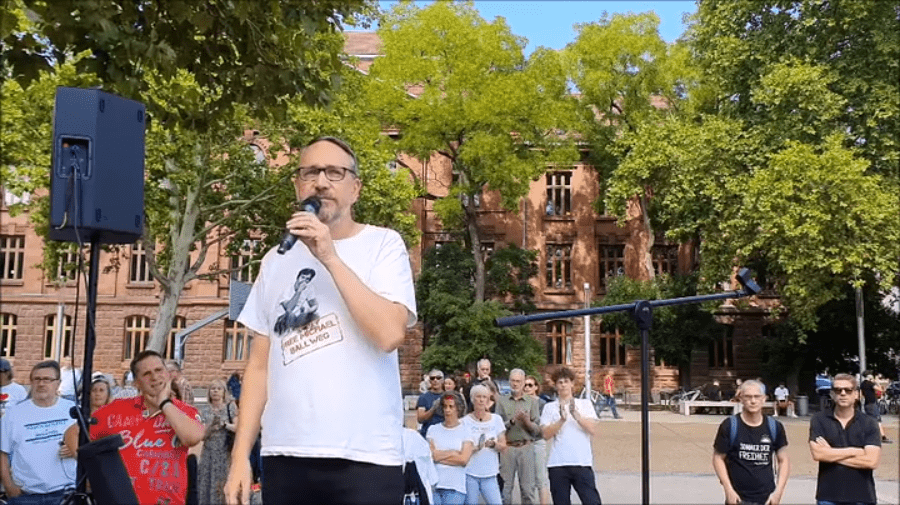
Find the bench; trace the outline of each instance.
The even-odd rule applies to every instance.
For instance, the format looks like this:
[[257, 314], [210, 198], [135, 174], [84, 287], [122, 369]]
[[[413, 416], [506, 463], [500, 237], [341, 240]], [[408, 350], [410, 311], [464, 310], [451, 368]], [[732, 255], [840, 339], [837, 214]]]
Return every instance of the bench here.
[[[738, 402], [724, 401], [694, 400], [681, 402], [680, 409], [683, 415], [687, 416], [691, 415], [690, 409], [696, 407], [718, 408], [731, 409], [733, 414], [737, 414], [741, 412], [743, 408], [742, 403]], [[763, 410], [767, 408], [771, 409], [777, 418], [777, 413], [774, 402], [767, 402], [763, 403]]]

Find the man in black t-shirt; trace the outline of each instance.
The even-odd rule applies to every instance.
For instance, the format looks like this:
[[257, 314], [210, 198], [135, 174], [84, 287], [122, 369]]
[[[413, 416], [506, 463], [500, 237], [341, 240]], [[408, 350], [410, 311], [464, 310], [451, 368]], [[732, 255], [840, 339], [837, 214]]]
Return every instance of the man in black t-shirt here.
[[820, 502], [877, 504], [873, 472], [880, 462], [881, 441], [877, 422], [872, 418], [859, 412], [854, 406], [859, 396], [856, 378], [848, 374], [839, 374], [834, 377], [831, 392], [835, 408], [814, 414], [810, 422], [809, 446], [813, 459], [819, 463], [816, 500]]
[[[762, 414], [764, 399], [761, 383], [748, 379], [741, 384], [739, 392], [743, 409], [740, 415], [727, 418], [719, 427], [714, 443], [713, 467], [724, 489], [726, 504], [733, 505], [739, 503], [743, 505], [760, 504], [778, 505], [783, 495], [790, 471], [790, 463], [787, 451], [787, 440], [784, 426], [779, 422]], [[777, 461], [777, 483], [775, 472], [774, 461]]]
[[890, 443], [893, 442], [886, 437], [881, 418], [881, 413], [878, 404], [878, 396], [875, 390], [880, 388], [875, 382], [873, 375], [868, 370], [864, 374], [864, 379], [860, 386], [860, 391], [863, 397], [863, 411], [868, 415], [876, 420], [878, 424], [882, 443]]

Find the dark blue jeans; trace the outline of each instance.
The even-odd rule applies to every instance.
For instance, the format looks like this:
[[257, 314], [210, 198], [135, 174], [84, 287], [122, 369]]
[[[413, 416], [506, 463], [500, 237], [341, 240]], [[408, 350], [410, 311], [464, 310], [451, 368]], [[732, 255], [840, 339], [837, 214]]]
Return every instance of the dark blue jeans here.
[[68, 491], [62, 490], [54, 492], [45, 494], [24, 494], [17, 497], [8, 499], [8, 505], [59, 505]]
[[583, 466], [562, 466], [560, 467], [548, 467], [548, 474], [553, 505], [571, 505], [571, 489], [574, 488], [583, 505], [601, 505], [601, 499], [596, 486], [594, 473], [591, 467]]

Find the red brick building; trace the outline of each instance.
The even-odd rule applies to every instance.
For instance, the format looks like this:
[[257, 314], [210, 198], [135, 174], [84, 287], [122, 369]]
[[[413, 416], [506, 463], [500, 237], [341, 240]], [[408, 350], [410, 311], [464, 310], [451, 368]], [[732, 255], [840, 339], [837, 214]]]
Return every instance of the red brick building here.
[[[648, 242], [639, 225], [619, 227], [614, 217], [596, 213], [592, 203], [598, 199], [600, 188], [597, 170], [578, 159], [569, 166], [555, 166], [533, 184], [517, 212], [500, 211], [499, 196], [488, 191], [481, 197], [479, 220], [486, 252], [507, 243], [539, 251], [540, 274], [535, 280], [536, 304], [541, 312], [583, 308], [586, 296], [603, 296], [607, 278], [621, 274], [634, 275], [636, 254]], [[75, 317], [76, 291], [74, 278], [53, 284], [40, 271], [43, 243], [24, 215], [10, 216], [8, 195], [0, 210], [0, 354], [15, 364], [20, 381], [27, 382], [27, 369], [44, 358], [69, 362], [69, 342], [75, 339], [74, 362], [79, 367], [83, 357], [85, 289], [83, 282], [75, 336], [71, 333]], [[97, 344], [93, 368], [121, 377], [134, 353], [144, 347], [158, 307], [158, 287], [149, 275], [141, 245], [125, 245], [113, 253], [101, 253], [100, 265], [118, 265], [99, 274], [96, 325]], [[726, 311], [720, 321], [726, 324], [722, 337], [707, 350], [696, 351], [692, 369], [692, 383], [698, 385], [717, 377], [722, 380], [759, 375], [758, 360], [748, 347], [749, 340], [760, 335], [767, 311], [763, 300], [754, 302], [737, 317]], [[190, 335], [184, 350], [185, 374], [196, 387], [243, 369], [248, 351], [248, 334], [241, 326], [223, 318]], [[600, 318], [593, 317], [590, 356], [594, 387], [600, 386], [606, 368], [614, 368], [619, 388], [634, 392], [640, 389], [640, 349], [625, 348], [616, 334], [602, 333]], [[583, 376], [585, 355], [583, 318], [533, 323], [532, 333], [546, 349], [547, 368], [566, 363]], [[174, 333], [228, 306], [229, 276], [223, 275], [213, 280], [192, 280], [179, 302], [176, 321], [166, 353], [174, 355]], [[412, 205], [422, 231], [422, 242], [410, 251], [415, 273], [419, 271], [424, 250], [450, 239], [432, 210], [432, 200], [420, 199]], [[436, 196], [445, 195], [452, 175], [448, 161], [436, 155], [427, 161], [404, 157], [399, 160]], [[659, 273], [691, 270], [695, 261], [691, 245], [670, 245], [658, 237], [652, 250], [654, 269]], [[413, 328], [399, 352], [404, 390], [416, 390], [421, 379], [421, 329]], [[348, 33], [346, 51], [358, 57], [360, 69], [366, 70], [380, 50], [377, 36], [371, 33]], [[661, 364], [651, 368], [652, 390], [674, 389], [678, 382], [678, 369]], [[212, 249], [207, 264], [239, 266], [247, 263], [248, 255], [229, 256], [221, 249]], [[253, 272], [246, 268], [239, 273], [241, 280], [252, 281]]]

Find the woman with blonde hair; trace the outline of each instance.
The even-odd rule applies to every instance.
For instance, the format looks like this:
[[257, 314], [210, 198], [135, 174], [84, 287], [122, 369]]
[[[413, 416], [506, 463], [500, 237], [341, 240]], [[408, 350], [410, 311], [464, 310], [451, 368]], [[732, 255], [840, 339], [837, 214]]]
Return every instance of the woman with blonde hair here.
[[[91, 384], [90, 397], [90, 409], [91, 415], [100, 408], [110, 403], [113, 399], [110, 382], [102, 375], [95, 376]], [[77, 422], [69, 427], [64, 434], [64, 445], [59, 453], [67, 457], [75, 457], [76, 452], [79, 444], [78, 438], [81, 431]]]
[[197, 488], [200, 505], [225, 504], [224, 487], [231, 461], [231, 447], [237, 422], [238, 410], [224, 381], [220, 379], [214, 379], [208, 387], [208, 405], [203, 406], [200, 410], [206, 428], [205, 437], [198, 467]]

